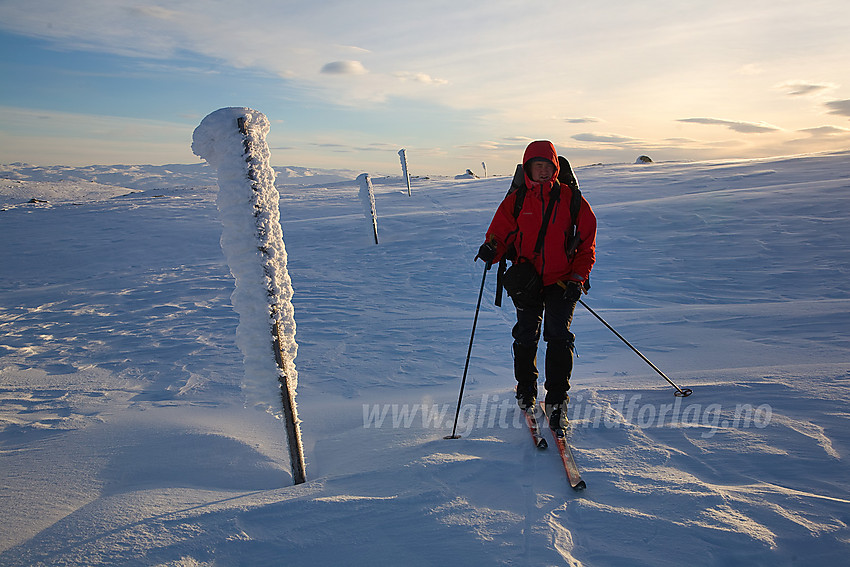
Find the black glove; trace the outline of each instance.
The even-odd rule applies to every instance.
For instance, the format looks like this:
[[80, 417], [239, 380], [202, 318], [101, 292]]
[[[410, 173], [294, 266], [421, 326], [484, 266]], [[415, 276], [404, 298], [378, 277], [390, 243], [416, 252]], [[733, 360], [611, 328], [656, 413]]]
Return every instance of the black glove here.
[[566, 283], [565, 288], [563, 295], [564, 299], [570, 302], [577, 302], [581, 297], [583, 291], [581, 282], [574, 281], [570, 281]]
[[496, 256], [497, 251], [494, 245], [490, 242], [484, 242], [479, 249], [478, 253], [475, 258], [475, 262], [479, 258], [485, 261], [488, 265], [492, 264]]

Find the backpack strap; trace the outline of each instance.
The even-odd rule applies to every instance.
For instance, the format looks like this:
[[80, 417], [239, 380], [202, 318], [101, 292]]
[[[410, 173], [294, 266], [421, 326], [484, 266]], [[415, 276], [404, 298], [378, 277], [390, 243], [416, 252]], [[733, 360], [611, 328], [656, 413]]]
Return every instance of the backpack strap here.
[[516, 168], [514, 176], [512, 180], [511, 185], [505, 197], [506, 197], [516, 192], [516, 197], [513, 212], [514, 219], [517, 219], [521, 210], [527, 189], [525, 182], [524, 169], [522, 164], [518, 164]]
[[[567, 251], [568, 257], [572, 258], [576, 253], [578, 246], [583, 242], [577, 230], [577, 224], [582, 202], [582, 197], [577, 180], [568, 161], [559, 155], [559, 163], [560, 169], [559, 176], [559, 180], [568, 185], [572, 191], [572, 195], [570, 204], [571, 230], [567, 240]], [[582, 285], [586, 294], [591, 289], [589, 277]]]
[[577, 225], [582, 199], [578, 182], [568, 161], [563, 157], [559, 155], [559, 181], [569, 186], [572, 192], [570, 207], [571, 226], [567, 241], [567, 253], [568, 257], [574, 256], [577, 249], [581, 242], [577, 229]]
[[561, 156], [558, 157], [559, 163], [559, 171], [558, 180], [562, 183], [567, 185], [573, 190], [579, 190], [579, 185], [571, 166], [567, 159]]
[[551, 216], [555, 205], [560, 199], [560, 194], [561, 184], [556, 181], [553, 186], [550, 192], [548, 204], [543, 217], [541, 226], [535, 246], [534, 250], [535, 254], [539, 254], [542, 251], [546, 233]]
[[578, 247], [582, 241], [578, 232], [577, 227], [578, 217], [580, 210], [582, 199], [580, 191], [576, 187], [572, 192], [572, 196], [570, 204], [571, 226], [570, 233], [567, 240], [567, 253], [568, 257], [574, 256]]
[[[525, 184], [524, 169], [522, 164], [518, 164], [509, 189], [506, 194], [505, 198], [514, 193], [516, 194], [513, 211], [512, 212], [514, 220], [518, 218], [523, 204], [527, 188]], [[497, 271], [495, 305], [501, 307], [503, 288], [503, 277], [507, 267], [505, 255], [503, 255], [499, 263]]]

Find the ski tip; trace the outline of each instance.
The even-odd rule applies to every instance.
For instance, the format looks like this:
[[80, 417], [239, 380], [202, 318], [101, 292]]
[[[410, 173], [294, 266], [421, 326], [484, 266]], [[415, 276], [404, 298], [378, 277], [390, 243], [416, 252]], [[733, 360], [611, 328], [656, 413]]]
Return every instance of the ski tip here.
[[584, 480], [581, 480], [575, 485], [571, 487], [576, 491], [581, 491], [585, 489], [586, 489], [586, 484]]

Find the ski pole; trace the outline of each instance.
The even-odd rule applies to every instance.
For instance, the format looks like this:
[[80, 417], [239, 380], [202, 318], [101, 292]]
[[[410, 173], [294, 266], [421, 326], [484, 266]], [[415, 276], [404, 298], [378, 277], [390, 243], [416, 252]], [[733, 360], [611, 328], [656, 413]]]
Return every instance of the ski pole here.
[[675, 395], [681, 397], [686, 397], [692, 394], [692, 390], [688, 388], [683, 389], [678, 386], [663, 372], [619, 333], [599, 315], [584, 302], [583, 300], [579, 299], [579, 303], [584, 307], [610, 330], [622, 341], [628, 346], [641, 358], [671, 385], [676, 389]]
[[467, 374], [472, 348], [474, 335], [479, 313], [487, 272], [491, 268], [491, 263], [486, 263], [482, 278], [482, 280], [477, 302], [468, 349], [458, 400], [452, 435], [443, 437], [446, 439], [457, 439], [461, 436], [456, 434], [456, 431]]

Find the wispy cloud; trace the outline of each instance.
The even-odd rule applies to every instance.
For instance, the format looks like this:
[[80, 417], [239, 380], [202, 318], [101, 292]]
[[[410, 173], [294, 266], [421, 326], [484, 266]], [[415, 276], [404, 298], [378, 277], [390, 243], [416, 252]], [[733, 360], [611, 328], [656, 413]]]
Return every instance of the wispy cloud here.
[[593, 117], [579, 117], [577, 118], [564, 118], [563, 121], [570, 124], [581, 124], [596, 123], [600, 122], [600, 119]]
[[706, 125], [718, 125], [723, 126], [740, 133], [751, 134], [755, 134], [779, 131], [782, 129], [763, 122], [756, 123], [752, 122], [736, 121], [712, 118], [687, 118], [678, 120], [679, 122], [703, 124]]
[[442, 85], [448, 84], [450, 81], [443, 79], [435, 78], [425, 73], [419, 72], [397, 72], [393, 75], [404, 81], [412, 81], [425, 84]]
[[587, 133], [583, 133], [572, 136], [573, 139], [578, 141], [611, 144], [620, 144], [638, 142], [635, 138], [628, 137], [615, 134]]
[[783, 91], [792, 96], [804, 96], [817, 94], [837, 88], [837, 85], [830, 83], [819, 83], [808, 81], [788, 81], [779, 84], [776, 88]]
[[192, 154], [186, 139], [186, 125], [172, 120], [138, 119], [91, 114], [83, 114], [0, 106], [0, 121], [4, 126], [0, 133], [0, 160], [11, 161], [29, 161], [28, 156], [37, 156], [49, 163], [139, 163], [138, 155], [144, 155], [147, 163], [193, 163], [198, 160]]
[[510, 151], [518, 154], [534, 139], [530, 138], [529, 137], [517, 137], [507, 137], [500, 140], [488, 140], [482, 141], [472, 144], [460, 144], [455, 147], [466, 150], [501, 152], [504, 151]]
[[354, 53], [365, 54], [371, 53], [371, 50], [359, 46], [351, 45], [335, 45], [335, 47], [343, 51], [354, 52]]
[[180, 14], [180, 12], [159, 6], [149, 6], [140, 5], [130, 8], [130, 12], [140, 16], [153, 18], [163, 20], [175, 20]]
[[357, 151], [369, 152], [390, 153], [397, 152], [401, 146], [398, 144], [393, 144], [382, 142], [376, 142], [370, 144], [358, 146], [354, 148]]
[[829, 109], [829, 113], [839, 115], [846, 116], [850, 117], [850, 99], [846, 99], [844, 100], [838, 100], [832, 101], [825, 103], [826, 107]]
[[808, 134], [814, 137], [825, 137], [842, 136], [850, 134], [850, 129], [833, 126], [823, 126], [819, 127], [802, 129], [800, 131]]

